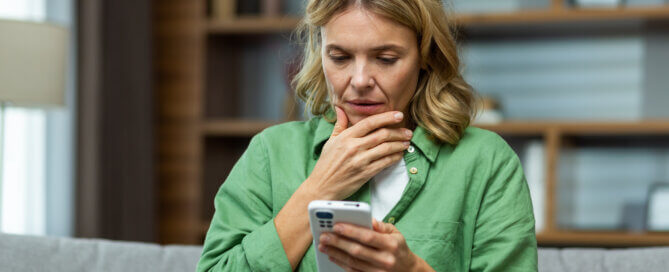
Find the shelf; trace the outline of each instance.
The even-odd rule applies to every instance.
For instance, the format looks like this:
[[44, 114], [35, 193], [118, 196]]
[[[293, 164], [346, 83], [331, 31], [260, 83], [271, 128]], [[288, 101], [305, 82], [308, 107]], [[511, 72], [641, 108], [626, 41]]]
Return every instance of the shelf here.
[[228, 119], [221, 119], [223, 120], [208, 121], [204, 122], [201, 127], [201, 133], [206, 136], [217, 136], [240, 137], [250, 137], [273, 125], [277, 124], [277, 122], [258, 120], [229, 119]]
[[548, 127], [548, 123], [544, 122], [535, 122], [537, 121], [529, 122], [505, 122], [507, 121], [497, 124], [472, 124], [472, 126], [477, 127], [495, 132], [499, 134], [505, 135], [524, 136], [541, 136], [547, 131]]
[[498, 124], [474, 125], [474, 126], [493, 131], [497, 133], [505, 135], [528, 136], [536, 136], [548, 133], [552, 131], [567, 135], [665, 135], [669, 135], [669, 120], [652, 120], [654, 121], [604, 122], [540, 122], [536, 121], [526, 122], [515, 121], [511, 122], [505, 122]]
[[[669, 20], [669, 5], [655, 7], [623, 7], [601, 8], [561, 8], [534, 10], [522, 10], [515, 12], [503, 13], [457, 14], [455, 21], [457, 25], [464, 27], [519, 25], [542, 25], [568, 23], [591, 22], [604, 22], [634, 20]], [[216, 19], [210, 19], [207, 25], [207, 31], [211, 34], [251, 34], [274, 33], [285, 33], [293, 31], [300, 21], [298, 17], [285, 17], [269, 18], [250, 16], [228, 20]]]
[[260, 17], [241, 17], [236, 19], [224, 20], [210, 20], [207, 26], [208, 32], [212, 34], [252, 34], [275, 33], [291, 32], [296, 28], [301, 18], [287, 17], [268, 18]]
[[664, 121], [652, 121], [630, 122], [614, 122], [608, 123], [604, 122], [596, 123], [565, 123], [558, 126], [559, 130], [564, 134], [571, 135], [658, 135], [669, 134], [669, 120]]
[[570, 246], [613, 247], [636, 247], [659, 246], [669, 246], [669, 233], [642, 233], [620, 232], [610, 231], [612, 232], [600, 231], [562, 231], [558, 232], [537, 234], [537, 242], [540, 247], [553, 246]]
[[669, 5], [656, 7], [626, 7], [604, 8], [569, 8], [559, 9], [529, 10], [507, 13], [471, 14], [466, 14], [458, 15], [456, 20], [457, 24], [466, 27], [470, 26], [491, 25], [537, 24], [562, 23], [566, 23], [596, 21], [641, 20], [662, 19], [669, 19]]

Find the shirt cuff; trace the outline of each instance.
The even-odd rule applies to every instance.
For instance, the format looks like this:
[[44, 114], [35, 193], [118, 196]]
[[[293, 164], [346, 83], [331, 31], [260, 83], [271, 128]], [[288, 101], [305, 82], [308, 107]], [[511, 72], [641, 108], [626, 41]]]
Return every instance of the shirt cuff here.
[[259, 228], [244, 237], [242, 241], [242, 246], [246, 255], [248, 263], [253, 271], [291, 271], [292, 269], [275, 227], [273, 219], [268, 222]]

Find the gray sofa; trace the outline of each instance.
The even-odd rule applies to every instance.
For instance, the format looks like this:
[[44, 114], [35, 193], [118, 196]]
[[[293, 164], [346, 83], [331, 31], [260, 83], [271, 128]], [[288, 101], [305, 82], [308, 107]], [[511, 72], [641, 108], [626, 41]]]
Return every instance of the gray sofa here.
[[[124, 272], [141, 271], [194, 271], [196, 264], [201, 252], [201, 247], [195, 246], [160, 245], [143, 243], [110, 241], [97, 239], [80, 239], [27, 236], [0, 234], [0, 271], [26, 271], [120, 271]], [[669, 271], [669, 247], [661, 248], [620, 249], [616, 250], [592, 249], [555, 249], [543, 248], [539, 250], [539, 271], [585, 271], [589, 272], [644, 271]]]

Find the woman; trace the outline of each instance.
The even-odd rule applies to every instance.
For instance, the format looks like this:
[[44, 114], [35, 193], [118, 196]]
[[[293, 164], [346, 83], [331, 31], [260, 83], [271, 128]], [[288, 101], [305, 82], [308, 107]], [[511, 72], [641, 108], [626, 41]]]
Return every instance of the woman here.
[[[460, 74], [456, 45], [447, 25], [447, 19], [439, 0], [361, 0], [353, 1], [311, 0], [308, 5], [302, 30], [305, 35], [305, 56], [301, 70], [294, 81], [297, 93], [317, 117], [305, 122], [292, 122], [272, 127], [255, 136], [219, 191], [215, 200], [216, 211], [207, 235], [198, 271], [316, 271], [314, 250], [322, 250], [336, 263], [349, 271], [536, 271], [537, 267], [533, 214], [528, 190], [518, 158], [505, 142], [496, 134], [468, 126], [474, 111], [473, 93]], [[375, 229], [369, 230], [346, 224], [335, 225], [334, 233], [320, 236], [321, 248], [313, 249], [306, 205], [316, 199], [365, 201], [371, 203]]]

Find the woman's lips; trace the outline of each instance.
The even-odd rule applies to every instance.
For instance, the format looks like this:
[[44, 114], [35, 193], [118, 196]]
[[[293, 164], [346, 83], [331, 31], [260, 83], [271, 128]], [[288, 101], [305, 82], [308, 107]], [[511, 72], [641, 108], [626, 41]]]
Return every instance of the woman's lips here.
[[360, 114], [367, 115], [372, 115], [380, 112], [382, 109], [384, 105], [383, 103], [370, 104], [354, 103], [348, 102], [349, 107], [355, 111]]

